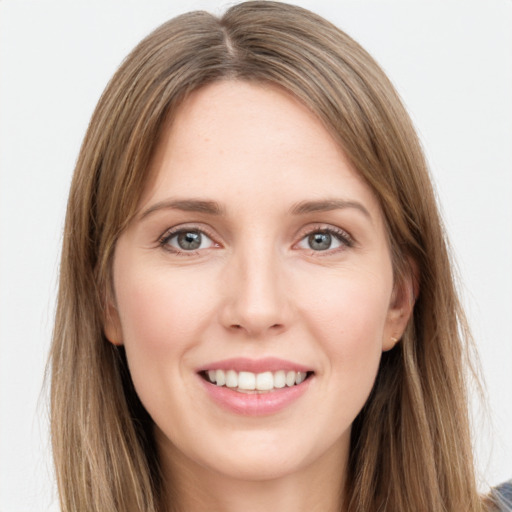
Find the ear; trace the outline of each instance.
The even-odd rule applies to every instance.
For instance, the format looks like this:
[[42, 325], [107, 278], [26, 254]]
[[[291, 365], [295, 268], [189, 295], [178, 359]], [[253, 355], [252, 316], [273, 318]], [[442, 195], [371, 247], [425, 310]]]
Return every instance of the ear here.
[[113, 344], [118, 346], [123, 345], [123, 339], [120, 319], [118, 311], [116, 306], [112, 298], [108, 297], [106, 300], [105, 316], [104, 321], [104, 333], [106, 338]]
[[402, 336], [405, 330], [413, 312], [416, 299], [419, 291], [418, 268], [416, 262], [409, 258], [405, 269], [402, 276], [395, 283], [389, 307], [382, 343], [382, 350], [385, 351], [392, 349]]

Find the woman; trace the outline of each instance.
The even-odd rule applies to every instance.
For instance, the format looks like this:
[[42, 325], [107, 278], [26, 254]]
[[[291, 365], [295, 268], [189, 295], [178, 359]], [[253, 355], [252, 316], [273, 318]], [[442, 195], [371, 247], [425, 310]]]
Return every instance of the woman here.
[[260, 510], [435, 511], [484, 510], [476, 490], [468, 427], [464, 369], [467, 327], [457, 300], [444, 238], [422, 152], [410, 121], [388, 80], [364, 49], [326, 21], [305, 10], [273, 2], [248, 2], [232, 8], [219, 20], [203, 12], [184, 15], [164, 24], [136, 47], [113, 78], [99, 102], [83, 144], [70, 193], [62, 261], [59, 298], [52, 354], [52, 434], [62, 510]]

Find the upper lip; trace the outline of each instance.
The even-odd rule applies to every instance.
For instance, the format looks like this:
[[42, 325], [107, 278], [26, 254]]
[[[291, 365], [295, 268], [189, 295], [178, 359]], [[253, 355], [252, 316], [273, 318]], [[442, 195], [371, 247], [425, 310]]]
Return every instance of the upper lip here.
[[202, 366], [196, 370], [198, 373], [210, 370], [233, 370], [238, 372], [245, 371], [256, 373], [261, 373], [267, 371], [273, 372], [281, 370], [290, 371], [311, 372], [312, 368], [287, 360], [271, 357], [258, 359], [244, 358], [233, 358], [212, 362]]

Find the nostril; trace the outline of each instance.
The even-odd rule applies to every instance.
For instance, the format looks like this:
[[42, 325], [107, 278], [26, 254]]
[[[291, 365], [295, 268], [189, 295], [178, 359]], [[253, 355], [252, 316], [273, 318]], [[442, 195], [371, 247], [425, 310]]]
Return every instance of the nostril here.
[[[269, 328], [269, 330], [273, 331], [277, 331], [283, 328], [283, 324], [277, 323], [272, 325]], [[240, 324], [233, 324], [229, 326], [231, 327], [230, 328], [234, 330], [241, 330], [245, 328]]]

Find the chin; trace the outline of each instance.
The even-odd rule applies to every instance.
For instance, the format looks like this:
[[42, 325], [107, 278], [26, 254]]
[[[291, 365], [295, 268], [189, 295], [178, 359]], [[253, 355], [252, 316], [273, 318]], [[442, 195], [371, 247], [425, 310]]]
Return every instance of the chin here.
[[249, 453], [245, 452], [242, 456], [238, 456], [222, 461], [218, 461], [215, 467], [210, 468], [218, 473], [234, 479], [249, 481], [260, 481], [277, 480], [300, 471], [309, 464], [304, 460], [294, 455], [282, 453], [275, 453], [269, 454], [263, 450], [258, 453], [254, 449]]

